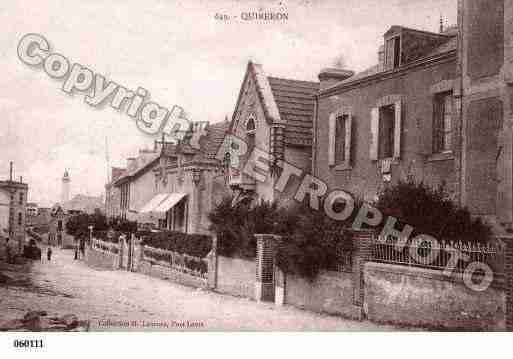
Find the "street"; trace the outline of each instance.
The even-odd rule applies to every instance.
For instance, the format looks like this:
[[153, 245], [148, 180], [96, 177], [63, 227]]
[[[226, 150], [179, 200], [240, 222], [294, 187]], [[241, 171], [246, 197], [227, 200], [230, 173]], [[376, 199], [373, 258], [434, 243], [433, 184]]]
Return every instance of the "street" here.
[[[74, 314], [81, 320], [89, 320], [91, 331], [160, 330], [168, 331], [207, 330], [270, 330], [274, 331], [293, 330], [359, 331], [363, 330], [374, 331], [394, 330], [391, 326], [379, 325], [365, 321], [361, 322], [348, 320], [338, 317], [313, 313], [288, 306], [279, 308], [270, 303], [259, 303], [249, 300], [183, 286], [137, 273], [122, 271], [103, 271], [89, 268], [81, 261], [73, 260], [73, 251], [54, 249], [51, 262], [46, 262], [46, 255], [42, 262], [35, 261], [32, 265], [19, 266], [0, 264], [0, 292], [0, 323], [22, 317], [29, 311], [45, 311], [50, 315], [61, 315]], [[5, 286], [5, 280], [8, 276], [10, 284]]]

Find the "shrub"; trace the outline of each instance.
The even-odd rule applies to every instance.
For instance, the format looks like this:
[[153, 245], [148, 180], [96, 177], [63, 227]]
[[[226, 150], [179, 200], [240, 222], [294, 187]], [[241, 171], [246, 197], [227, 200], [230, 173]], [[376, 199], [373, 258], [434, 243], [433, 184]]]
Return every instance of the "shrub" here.
[[225, 197], [214, 209], [208, 216], [212, 224], [211, 229], [218, 235], [218, 253], [224, 256], [230, 257], [253, 258], [256, 256], [256, 240], [253, 234], [264, 233], [276, 233], [280, 223], [281, 211], [276, 203], [261, 201], [253, 206], [249, 197], [234, 204], [233, 197]]
[[219, 254], [230, 257], [254, 258], [256, 253], [256, 242], [254, 234], [263, 233], [279, 234], [284, 239], [278, 244], [277, 257], [277, 264], [283, 271], [300, 275], [309, 278], [314, 278], [321, 269], [333, 269], [340, 263], [339, 252], [350, 250], [351, 241], [346, 240], [342, 230], [351, 223], [351, 218], [344, 222], [339, 222], [331, 219], [322, 211], [313, 210], [303, 204], [294, 205], [283, 209], [276, 203], [262, 201], [253, 205], [247, 200], [234, 204], [232, 198], [227, 197], [211, 212], [209, 217], [212, 223], [212, 229], [218, 234], [218, 250]]
[[335, 270], [344, 260], [338, 255], [352, 251], [352, 241], [343, 233], [350, 221], [339, 222], [330, 218], [322, 211], [314, 210], [304, 204], [285, 211], [282, 218], [281, 234], [285, 236], [278, 246], [276, 258], [277, 266], [286, 273], [298, 275], [311, 280], [315, 278], [320, 270]]
[[384, 190], [380, 195], [376, 206], [385, 217], [392, 216], [398, 219], [397, 229], [402, 225], [408, 224], [414, 228], [413, 236], [417, 234], [428, 234], [440, 240], [453, 240], [467, 242], [487, 242], [491, 237], [491, 228], [479, 218], [473, 219], [467, 209], [460, 207], [451, 201], [443, 187], [435, 189], [429, 187], [422, 183], [411, 182], [401, 182]]
[[137, 222], [124, 219], [118, 217], [110, 221], [110, 226], [116, 231], [122, 232], [126, 234], [132, 233], [136, 233], [137, 231]]
[[142, 244], [155, 248], [167, 250], [200, 258], [204, 258], [212, 249], [212, 241], [211, 236], [195, 234], [188, 234], [180, 232], [170, 231], [162, 231], [160, 232], [151, 232], [143, 238]]

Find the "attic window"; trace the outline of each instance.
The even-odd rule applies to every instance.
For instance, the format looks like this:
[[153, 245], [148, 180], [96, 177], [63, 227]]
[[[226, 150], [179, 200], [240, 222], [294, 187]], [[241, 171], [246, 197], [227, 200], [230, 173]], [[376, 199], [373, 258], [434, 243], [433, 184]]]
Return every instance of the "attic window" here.
[[249, 118], [246, 125], [246, 130], [247, 132], [254, 131], [256, 128], [255, 122], [253, 118]]
[[400, 61], [401, 45], [400, 36], [396, 36], [385, 41], [385, 64], [387, 69], [395, 68], [400, 66]]

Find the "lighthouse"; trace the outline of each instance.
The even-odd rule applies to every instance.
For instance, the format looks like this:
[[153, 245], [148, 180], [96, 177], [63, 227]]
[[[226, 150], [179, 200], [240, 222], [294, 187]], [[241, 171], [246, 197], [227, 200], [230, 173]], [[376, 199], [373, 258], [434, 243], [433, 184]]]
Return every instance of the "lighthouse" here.
[[62, 178], [61, 198], [61, 205], [69, 201], [70, 193], [70, 179], [69, 174], [67, 170], [66, 169]]

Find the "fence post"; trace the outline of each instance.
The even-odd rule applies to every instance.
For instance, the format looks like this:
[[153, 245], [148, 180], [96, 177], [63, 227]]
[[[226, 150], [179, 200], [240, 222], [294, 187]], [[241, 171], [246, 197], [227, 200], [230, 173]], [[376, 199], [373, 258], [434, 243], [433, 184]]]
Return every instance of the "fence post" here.
[[353, 279], [354, 290], [353, 295], [353, 304], [362, 309], [362, 316], [364, 313], [364, 292], [365, 288], [364, 283], [364, 264], [372, 259], [372, 251], [373, 239], [375, 235], [375, 232], [371, 230], [351, 230], [350, 233], [352, 237], [353, 247], [352, 261]]
[[217, 286], [217, 273], [218, 267], [217, 260], [218, 262], [217, 253], [217, 236], [215, 233], [212, 238], [212, 249], [208, 256], [208, 279], [207, 283], [209, 289], [215, 289]]
[[506, 331], [513, 331], [513, 237], [501, 237], [500, 239], [505, 243], [504, 254], [504, 279], [506, 299], [506, 311], [505, 315], [506, 323]]
[[279, 236], [268, 234], [254, 234], [257, 241], [256, 271], [255, 294], [255, 299], [258, 301], [274, 301], [274, 268], [275, 246]]

